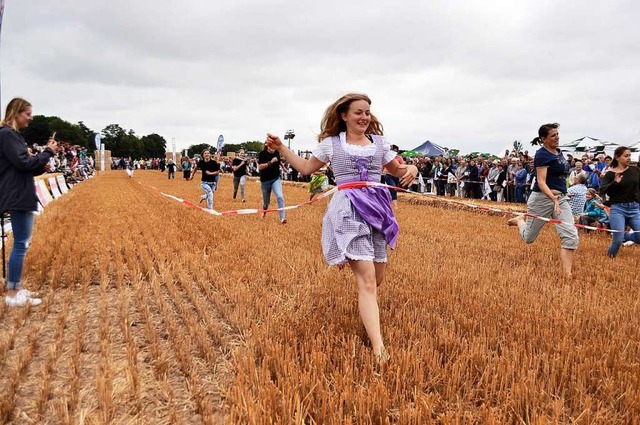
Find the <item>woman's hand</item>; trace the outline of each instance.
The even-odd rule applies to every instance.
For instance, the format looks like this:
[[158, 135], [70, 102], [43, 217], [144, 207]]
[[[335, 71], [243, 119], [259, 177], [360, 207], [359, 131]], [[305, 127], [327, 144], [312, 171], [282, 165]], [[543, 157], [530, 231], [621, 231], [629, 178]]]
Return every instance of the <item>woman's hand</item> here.
[[400, 182], [401, 186], [408, 186], [416, 179], [418, 172], [417, 166], [411, 165], [402, 164], [398, 166], [398, 169], [406, 169], [406, 173], [402, 176]]
[[281, 139], [276, 135], [270, 134], [272, 133], [267, 133], [267, 137], [266, 141], [267, 147], [268, 147], [275, 150], [279, 150], [283, 145]]
[[54, 137], [50, 137], [48, 140], [46, 147], [50, 149], [55, 153], [57, 150], [57, 146], [58, 146], [57, 142]]
[[614, 181], [617, 183], [620, 183], [623, 177], [622, 173], [615, 173]]
[[553, 197], [554, 210], [557, 214], [561, 214], [561, 210], [559, 204], [559, 199], [561, 195], [557, 195]]

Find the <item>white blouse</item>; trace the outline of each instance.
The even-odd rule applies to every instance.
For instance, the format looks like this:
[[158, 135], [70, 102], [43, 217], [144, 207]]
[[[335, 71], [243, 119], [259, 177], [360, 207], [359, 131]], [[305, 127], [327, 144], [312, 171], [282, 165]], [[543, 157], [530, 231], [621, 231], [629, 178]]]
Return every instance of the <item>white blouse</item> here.
[[[374, 143], [364, 146], [349, 144], [346, 141], [346, 133], [342, 131], [339, 135], [342, 148], [350, 155], [358, 157], [364, 157], [374, 155], [377, 146]], [[313, 150], [312, 155], [322, 162], [327, 163], [332, 162], [333, 150], [332, 137], [327, 137], [320, 142], [317, 147]], [[383, 137], [383, 149], [384, 153], [383, 162], [384, 166], [396, 158], [396, 152], [391, 150], [391, 146], [382, 135], [378, 137]]]

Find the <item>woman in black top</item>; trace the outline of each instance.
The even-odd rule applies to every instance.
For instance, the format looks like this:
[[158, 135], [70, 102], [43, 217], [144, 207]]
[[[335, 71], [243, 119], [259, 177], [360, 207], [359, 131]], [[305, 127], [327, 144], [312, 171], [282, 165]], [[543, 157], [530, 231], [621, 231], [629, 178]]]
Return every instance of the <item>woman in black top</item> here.
[[507, 177], [507, 172], [502, 163], [497, 164], [498, 172], [498, 176], [494, 187], [494, 191], [496, 194], [496, 202], [504, 202], [504, 183]]
[[40, 299], [33, 297], [34, 293], [21, 288], [21, 284], [24, 262], [32, 234], [37, 201], [33, 177], [48, 171], [47, 164], [54, 155], [57, 148], [57, 142], [51, 136], [44, 151], [33, 155], [29, 154], [26, 142], [20, 134], [19, 130], [27, 127], [32, 119], [32, 111], [31, 104], [22, 98], [14, 98], [8, 103], [4, 120], [0, 124], [0, 215], [7, 211], [10, 215], [14, 241], [9, 260], [8, 275], [5, 283], [6, 287], [5, 304], [12, 306], [37, 305], [41, 303]]
[[621, 146], [614, 151], [614, 158], [611, 163], [609, 171], [604, 175], [600, 194], [609, 196], [607, 204], [611, 207], [609, 220], [611, 230], [618, 230], [613, 235], [612, 241], [606, 254], [612, 258], [616, 256], [625, 236], [623, 232], [627, 223], [634, 232], [627, 235], [627, 239], [640, 244], [640, 212], [638, 195], [640, 190], [640, 169], [630, 166], [631, 153], [629, 148]]
[[469, 174], [468, 177], [469, 183], [467, 183], [469, 186], [469, 197], [475, 199], [479, 199], [482, 197], [480, 185], [480, 177], [478, 168], [476, 164], [475, 160], [471, 159], [469, 162], [468, 169]]
[[265, 211], [269, 208], [271, 193], [272, 191], [276, 197], [279, 217], [282, 224], [286, 224], [286, 218], [284, 209], [285, 205], [283, 193], [282, 182], [280, 175], [281, 160], [280, 153], [273, 148], [266, 145], [260, 153], [258, 157], [258, 168], [260, 172], [261, 189], [263, 200], [262, 211], [262, 219], [267, 215]]
[[220, 166], [217, 161], [211, 158], [211, 154], [209, 150], [204, 150], [202, 153], [202, 158], [195, 167], [191, 175], [190, 180], [192, 180], [199, 169], [202, 170], [201, 186], [204, 192], [199, 201], [201, 202], [206, 199], [208, 209], [213, 209], [216, 178], [219, 174], [220, 170]]
[[241, 149], [238, 156], [233, 159], [232, 164], [232, 169], [234, 177], [233, 182], [233, 199], [235, 200], [237, 196], [238, 188], [240, 186], [241, 196], [242, 202], [245, 202], [245, 189], [247, 177], [247, 170], [248, 160], [245, 156], [245, 152], [244, 149]]

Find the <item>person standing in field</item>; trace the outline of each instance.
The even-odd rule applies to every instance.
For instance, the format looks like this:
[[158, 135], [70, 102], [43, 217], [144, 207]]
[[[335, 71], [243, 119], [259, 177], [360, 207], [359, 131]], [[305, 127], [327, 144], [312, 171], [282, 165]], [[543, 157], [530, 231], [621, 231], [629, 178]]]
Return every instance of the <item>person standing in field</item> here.
[[[532, 192], [527, 203], [527, 214], [547, 218], [559, 219], [562, 224], [555, 224], [557, 232], [561, 240], [561, 249], [560, 258], [564, 273], [567, 278], [571, 278], [574, 254], [578, 247], [579, 239], [577, 228], [573, 225], [574, 221], [567, 193], [566, 176], [568, 167], [567, 162], [559, 148], [559, 123], [543, 124], [538, 131], [539, 137], [533, 140], [531, 144], [542, 144], [541, 148], [535, 153], [534, 162], [536, 181], [532, 188]], [[533, 243], [546, 222], [535, 218], [519, 215], [507, 221], [509, 225], [518, 227], [521, 238], [528, 244]]]
[[[278, 212], [281, 223], [286, 224], [285, 212], [283, 209], [285, 206], [280, 169], [282, 163], [280, 153], [266, 143], [264, 148], [260, 153], [258, 157], [258, 168], [260, 172], [260, 178], [263, 201], [262, 209], [265, 210], [269, 208], [271, 194], [272, 190], [276, 198], [277, 203], [279, 210]], [[266, 212], [262, 212], [262, 218], [266, 217]]]
[[191, 175], [190, 180], [194, 178], [198, 170], [202, 170], [201, 187], [205, 193], [200, 198], [200, 203], [206, 199], [208, 209], [213, 209], [214, 201], [214, 195], [216, 179], [220, 171], [220, 166], [217, 161], [211, 158], [211, 152], [207, 149], [202, 152], [202, 159], [198, 162]]
[[329, 183], [329, 179], [327, 175], [328, 167], [324, 167], [313, 173], [310, 183], [308, 185], [308, 190], [310, 194], [309, 201], [312, 201], [314, 197], [318, 194], [323, 193], [328, 187]]
[[247, 168], [248, 164], [244, 149], [240, 149], [238, 156], [235, 157], [232, 162], [232, 169], [234, 177], [233, 180], [233, 199], [235, 200], [237, 196], [238, 188], [240, 186], [241, 198], [242, 202], [245, 203], [245, 189], [247, 177]]
[[183, 173], [183, 177], [185, 181], [189, 181], [191, 173], [191, 163], [188, 157], [186, 155], [182, 160], [181, 167], [182, 165]]
[[168, 179], [173, 179], [175, 178], [176, 164], [170, 158], [168, 165], [167, 164], [168, 175]]
[[[392, 174], [387, 171], [386, 166], [383, 170], [382, 183], [392, 187], [398, 187], [399, 182], [399, 178]], [[392, 208], [395, 212], [398, 206], [397, 195], [398, 197], [397, 190], [390, 188], [389, 189], [392, 201]], [[405, 162], [401, 156], [397, 155], [395, 159], [399, 164], [403, 164]], [[396, 145], [391, 145], [391, 150], [397, 154], [400, 148]]]
[[35, 293], [21, 287], [24, 263], [32, 234], [37, 204], [34, 182], [34, 177], [48, 171], [47, 166], [50, 159], [54, 156], [57, 149], [57, 143], [52, 136], [49, 140], [45, 149], [35, 154], [29, 154], [26, 142], [18, 131], [28, 126], [32, 119], [32, 105], [22, 98], [13, 98], [7, 106], [5, 116], [0, 123], [0, 214], [9, 211], [14, 240], [8, 263], [8, 274], [5, 284], [5, 305], [12, 307], [30, 305], [35, 306], [40, 304], [41, 300], [35, 297]]
[[604, 175], [600, 190], [602, 195], [609, 196], [606, 202], [610, 207], [609, 221], [611, 230], [618, 231], [612, 235], [612, 241], [607, 251], [607, 255], [612, 258], [616, 257], [625, 237], [624, 233], [627, 223], [634, 232], [626, 235], [627, 240], [640, 244], [640, 209], [639, 204], [640, 182], [640, 168], [630, 166], [631, 158], [631, 152], [629, 148], [620, 145], [614, 152], [614, 157], [608, 170]]
[[[383, 186], [340, 190], [332, 197], [323, 220], [322, 235], [322, 247], [324, 256], [329, 265], [349, 265], [355, 275], [358, 288], [358, 303], [360, 316], [372, 345], [374, 356], [382, 363], [390, 358], [385, 348], [381, 331], [379, 309], [377, 301], [377, 287], [383, 283], [387, 256], [387, 245], [395, 249], [399, 228], [392, 209], [390, 192]], [[383, 166], [390, 173], [400, 178], [400, 184], [406, 187], [414, 181], [419, 170], [414, 166], [395, 162], [396, 154], [384, 138], [382, 125], [370, 110], [371, 100], [366, 95], [352, 93], [341, 97], [327, 108], [321, 122], [321, 132], [318, 138], [319, 144], [308, 161], [299, 157], [284, 145], [278, 136], [268, 133], [266, 145], [271, 149], [276, 149], [295, 168], [303, 175], [310, 175], [331, 161], [337, 185], [352, 182], [380, 182]]]

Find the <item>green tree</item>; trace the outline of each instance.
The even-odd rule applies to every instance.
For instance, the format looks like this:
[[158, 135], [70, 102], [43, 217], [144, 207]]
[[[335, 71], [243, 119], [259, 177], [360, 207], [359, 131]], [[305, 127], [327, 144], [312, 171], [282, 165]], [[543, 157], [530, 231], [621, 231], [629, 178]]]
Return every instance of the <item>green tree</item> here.
[[230, 152], [237, 152], [242, 148], [242, 144], [225, 144], [222, 148], [222, 155], [224, 156], [228, 154]]
[[30, 144], [36, 143], [40, 145], [44, 145], [53, 132], [49, 125], [49, 121], [46, 116], [42, 115], [34, 115], [32, 121], [29, 126], [21, 130], [21, 133], [27, 143]]
[[126, 157], [131, 156], [127, 148], [125, 139], [127, 135], [124, 129], [117, 124], [110, 124], [102, 130], [102, 140], [105, 145], [105, 149], [110, 150], [113, 157]]
[[49, 137], [55, 132], [57, 141], [67, 142], [73, 145], [78, 145], [93, 150], [93, 140], [95, 136], [95, 132], [86, 127], [82, 121], [76, 125], [66, 121], [56, 116], [50, 116], [36, 115], [28, 127], [22, 130], [23, 137], [30, 144], [32, 143], [45, 144]]
[[166, 146], [167, 142], [163, 137], [157, 134], [153, 133], [142, 137], [141, 140], [145, 154], [145, 158], [164, 158], [166, 151]]
[[252, 151], [259, 152], [263, 150], [264, 144], [263, 142], [257, 141], [247, 141], [242, 144], [242, 146], [245, 150], [246, 151]]
[[95, 137], [97, 133], [87, 127], [83, 122], [84, 121], [79, 121], [76, 126], [80, 135], [81, 135], [83, 141], [80, 145], [87, 148], [89, 152], [93, 152], [95, 149]]
[[125, 152], [134, 159], [144, 159], [146, 156], [143, 142], [136, 136], [133, 130], [129, 130], [124, 137], [123, 142]]
[[73, 145], [86, 146], [86, 141], [79, 128], [75, 125], [55, 116], [47, 118], [49, 122], [49, 127], [52, 132], [56, 132], [56, 140], [67, 142]]
[[191, 145], [187, 150], [187, 155], [191, 158], [193, 158], [196, 154], [200, 155], [205, 149], [208, 149], [213, 152], [214, 150], [210, 144], [204, 143], [200, 143], [202, 144]]

